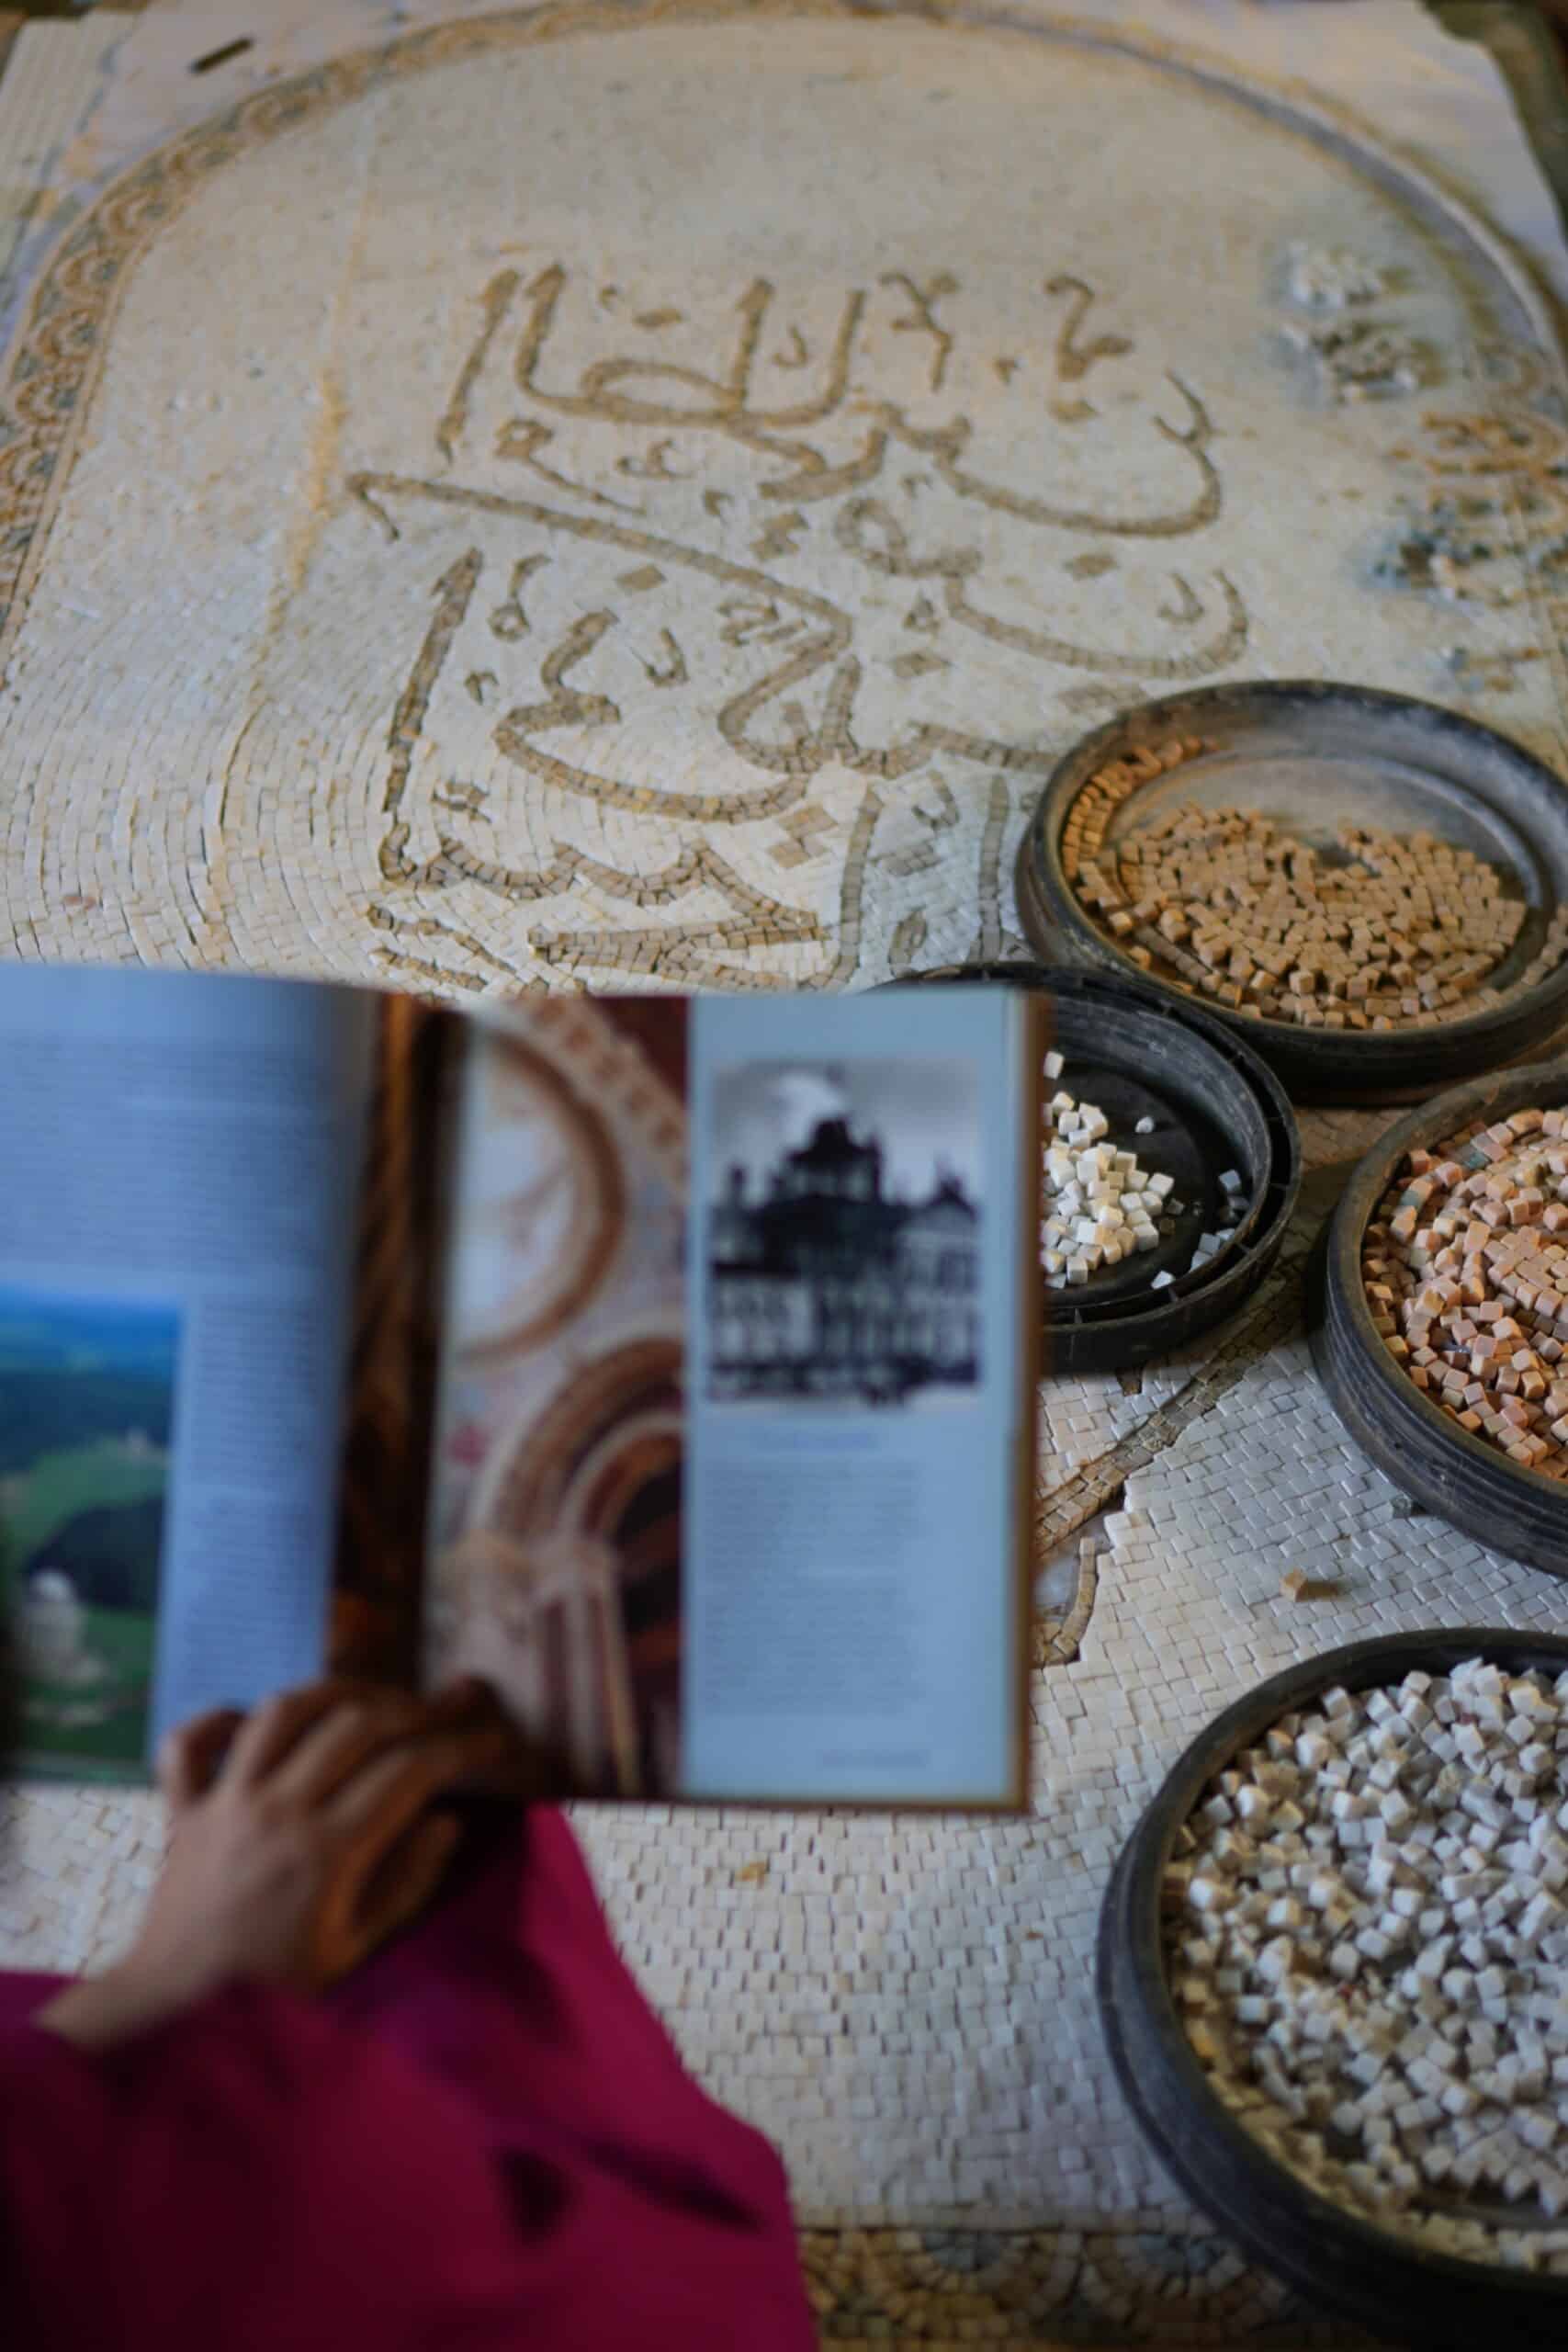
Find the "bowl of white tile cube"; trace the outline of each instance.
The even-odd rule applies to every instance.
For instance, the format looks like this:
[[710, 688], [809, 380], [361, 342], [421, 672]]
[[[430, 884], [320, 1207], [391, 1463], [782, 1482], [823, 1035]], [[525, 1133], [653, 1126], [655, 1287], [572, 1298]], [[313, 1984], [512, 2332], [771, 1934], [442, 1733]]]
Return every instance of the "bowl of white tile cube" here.
[[1391, 1128], [1357, 1166], [1318, 1246], [1309, 1278], [1309, 1320], [1314, 1362], [1327, 1395], [1354, 1441], [1418, 1503], [1481, 1542], [1553, 1575], [1568, 1577], [1568, 1060], [1524, 1066], [1447, 1091]]
[[901, 984], [987, 982], [1028, 989], [1047, 1004], [1042, 1147], [1041, 1265], [1045, 1292], [1045, 1369], [1083, 1374], [1132, 1369], [1179, 1348], [1235, 1310], [1271, 1268], [1300, 1188], [1301, 1149], [1294, 1117], [1280, 1083], [1247, 1046], [1209, 1016], [1141, 983], [1021, 961], [947, 967], [907, 975]]
[[1535, 2352], [1568, 2345], [1568, 1638], [1461, 1629], [1358, 1643], [1275, 1676], [1217, 1718], [1176, 1763], [1120, 1856], [1101, 1912], [1097, 1964], [1100, 2015], [1121, 2088], [1153, 2147], [1192, 2199], [1251, 2253], [1310, 2297], [1394, 2341], [1467, 2352], [1493, 2337]]

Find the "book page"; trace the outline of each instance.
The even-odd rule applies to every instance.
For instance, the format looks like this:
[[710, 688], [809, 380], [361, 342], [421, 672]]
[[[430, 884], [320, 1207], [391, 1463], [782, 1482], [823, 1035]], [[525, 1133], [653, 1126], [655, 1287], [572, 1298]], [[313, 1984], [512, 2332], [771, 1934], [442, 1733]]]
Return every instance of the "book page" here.
[[469, 1023], [458, 1090], [425, 1600], [426, 1679], [468, 1669], [491, 1678], [576, 1794], [671, 1796], [678, 1788], [684, 1421], [686, 1158], [685, 1067], [689, 1006], [682, 1000], [561, 998], [512, 1007]]
[[213, 1704], [245, 1704], [320, 1670], [333, 1556], [355, 1228], [378, 1000], [342, 989], [190, 974], [11, 966], [0, 974], [0, 1572], [23, 1676], [25, 1760], [77, 1776], [140, 1778], [153, 1742], [175, 1721]]
[[1019, 1443], [1028, 1395], [1021, 1297], [1033, 1304], [1031, 1259], [1021, 1256], [1022, 1121], [1032, 1100], [1020, 1051], [1021, 1008], [997, 991], [927, 990], [842, 1000], [705, 1001], [694, 1010], [691, 1098], [693, 1316], [688, 1373], [688, 1478], [682, 1783], [688, 1795], [1000, 1805], [1021, 1797]]
[[1025, 1332], [1038, 1307], [1033, 1217], [1034, 1076], [1021, 1007], [988, 990], [852, 1000], [547, 1000], [468, 1023], [457, 1130], [427, 1573], [426, 1675], [477, 1670], [494, 1679], [576, 1793], [1003, 1805], [1021, 1797], [1025, 1437], [1032, 1399]]

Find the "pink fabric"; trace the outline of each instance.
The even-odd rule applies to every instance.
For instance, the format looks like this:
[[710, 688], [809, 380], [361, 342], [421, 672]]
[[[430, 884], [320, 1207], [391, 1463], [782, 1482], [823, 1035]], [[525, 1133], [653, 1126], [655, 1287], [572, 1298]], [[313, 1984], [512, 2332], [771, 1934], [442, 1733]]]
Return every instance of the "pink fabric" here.
[[7, 2344], [107, 2352], [490, 2352], [524, 2346], [544, 2352], [807, 2352], [816, 2341], [798, 2267], [783, 2169], [768, 2143], [699, 2090], [615, 1952], [579, 1850], [559, 1814], [536, 1807], [417, 1928], [322, 2002], [262, 1987], [231, 1988], [169, 2025], [91, 2059], [28, 2020], [59, 1979], [0, 1977], [0, 2304]]

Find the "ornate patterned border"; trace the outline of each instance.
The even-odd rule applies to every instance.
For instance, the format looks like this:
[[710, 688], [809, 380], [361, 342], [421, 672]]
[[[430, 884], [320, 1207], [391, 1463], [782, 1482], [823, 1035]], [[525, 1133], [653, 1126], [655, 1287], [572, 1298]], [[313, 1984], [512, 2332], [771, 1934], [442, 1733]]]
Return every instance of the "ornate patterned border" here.
[[1303, 2352], [1313, 2346], [1356, 2352], [1369, 2342], [1359, 2331], [1323, 2318], [1284, 2286], [1248, 2266], [1238, 2252], [1208, 2232], [1133, 2227], [1103, 2232], [926, 2229], [806, 2230], [801, 2233], [802, 2263], [825, 2352], [901, 2344], [929, 2352], [977, 2345], [1063, 2352], [1169, 2343], [1202, 2352]]
[[391, 79], [480, 55], [585, 33], [620, 31], [659, 23], [749, 22], [816, 17], [863, 21], [867, 17], [1052, 40], [1077, 39], [1100, 51], [1135, 56], [1185, 74], [1333, 143], [1354, 148], [1359, 166], [1416, 192], [1503, 279], [1542, 348], [1559, 356], [1550, 313], [1506, 247], [1454, 198], [1404, 159], [1385, 158], [1373, 135], [1348, 113], [1300, 90], [1272, 91], [1258, 80], [1237, 77], [1219, 60], [1099, 22], [971, 10], [952, 0], [558, 0], [557, 4], [429, 28], [378, 48], [355, 51], [239, 101], [224, 112], [159, 147], [112, 182], [48, 256], [8, 353], [5, 405], [0, 410], [0, 659], [14, 639], [102, 367], [118, 304], [134, 263], [213, 173], [281, 134], [304, 127]]
[[613, 1345], [582, 1359], [541, 1412], [529, 1414], [521, 1435], [500, 1440], [472, 1508], [476, 1521], [508, 1533], [553, 1527], [586, 1453], [631, 1419], [678, 1412], [683, 1368], [681, 1336], [650, 1334]]

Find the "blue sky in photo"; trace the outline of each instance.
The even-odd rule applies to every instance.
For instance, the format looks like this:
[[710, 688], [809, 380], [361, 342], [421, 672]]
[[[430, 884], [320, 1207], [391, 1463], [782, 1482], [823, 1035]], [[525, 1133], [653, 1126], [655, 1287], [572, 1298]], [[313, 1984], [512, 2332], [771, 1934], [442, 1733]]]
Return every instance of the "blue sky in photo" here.
[[142, 1302], [70, 1295], [0, 1283], [0, 1371], [112, 1371], [174, 1379], [180, 1318], [175, 1306]]
[[761, 1198], [783, 1152], [807, 1144], [819, 1120], [843, 1117], [858, 1142], [874, 1137], [883, 1147], [885, 1184], [890, 1197], [915, 1202], [928, 1197], [942, 1175], [957, 1176], [977, 1203], [983, 1191], [979, 1073], [972, 1058], [897, 1055], [720, 1065], [713, 1079], [713, 1136], [719, 1170], [737, 1164], [747, 1170], [749, 1198]]

